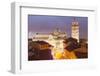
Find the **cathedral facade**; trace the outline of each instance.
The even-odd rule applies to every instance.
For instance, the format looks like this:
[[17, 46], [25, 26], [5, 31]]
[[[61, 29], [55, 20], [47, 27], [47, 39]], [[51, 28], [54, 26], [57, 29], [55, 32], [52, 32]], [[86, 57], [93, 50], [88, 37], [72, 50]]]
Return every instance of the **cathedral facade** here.
[[65, 32], [60, 31], [60, 29], [58, 28], [53, 31], [55, 32], [49, 33], [35, 33], [37, 34], [33, 36], [32, 41], [45, 41], [52, 45], [52, 47], [53, 45], [56, 52], [56, 50], [63, 51], [63, 41], [66, 37], [67, 39], [67, 33]]

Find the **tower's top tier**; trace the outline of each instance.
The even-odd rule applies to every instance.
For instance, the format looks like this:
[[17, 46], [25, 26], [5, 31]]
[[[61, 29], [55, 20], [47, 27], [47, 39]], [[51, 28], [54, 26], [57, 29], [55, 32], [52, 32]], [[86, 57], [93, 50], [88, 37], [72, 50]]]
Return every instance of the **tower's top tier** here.
[[79, 25], [78, 20], [77, 22], [75, 17], [73, 23], [72, 21], [72, 26], [78, 26]]
[[71, 25], [75, 25], [73, 26], [78, 25], [80, 24], [76, 21], [71, 23], [73, 24]]

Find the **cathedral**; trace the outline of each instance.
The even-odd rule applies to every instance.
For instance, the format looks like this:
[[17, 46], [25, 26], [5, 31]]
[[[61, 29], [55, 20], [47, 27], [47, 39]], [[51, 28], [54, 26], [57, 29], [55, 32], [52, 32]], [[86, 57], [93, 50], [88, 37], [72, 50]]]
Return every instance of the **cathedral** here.
[[36, 35], [34, 35], [32, 41], [45, 41], [52, 45], [53, 45], [56, 50], [61, 50], [62, 52], [63, 48], [63, 41], [66, 37], [67, 39], [67, 33], [66, 32], [62, 32], [59, 28], [56, 28], [53, 32], [49, 33], [36, 33]]
[[[47, 33], [37, 33], [33, 36], [32, 41], [43, 41], [47, 42], [53, 46], [53, 51], [54, 49], [53, 53], [56, 52], [56, 53], [61, 52], [59, 53], [63, 52], [63, 43], [64, 39], [68, 38], [67, 33], [68, 32], [63, 32], [59, 29], [61, 28], [56, 28], [53, 32]], [[71, 37], [77, 39], [78, 43], [79, 41], [79, 24], [76, 20], [75, 18], [73, 22], [72, 20], [71, 29]]]
[[[53, 32], [50, 33], [37, 33], [33, 37], [32, 39], [33, 41], [45, 41], [50, 43], [51, 41], [53, 41], [53, 40], [62, 40], [66, 38], [69, 38], [67, 37], [67, 32], [63, 32], [60, 30], [60, 28], [56, 28]], [[75, 17], [74, 20], [72, 21], [72, 24], [71, 24], [71, 37], [77, 39], [78, 42], [79, 42], [79, 24], [78, 21], [76, 21]], [[50, 41], [50, 42], [49, 42]]]

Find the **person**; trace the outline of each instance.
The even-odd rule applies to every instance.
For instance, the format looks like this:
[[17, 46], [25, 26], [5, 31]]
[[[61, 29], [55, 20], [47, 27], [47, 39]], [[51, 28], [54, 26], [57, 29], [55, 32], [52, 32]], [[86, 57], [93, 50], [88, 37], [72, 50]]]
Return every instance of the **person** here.
[[74, 50], [78, 48], [78, 44], [77, 39], [71, 38], [67, 38], [69, 39], [65, 39], [63, 42], [63, 45], [64, 49], [62, 57], [65, 59], [77, 59], [77, 55], [76, 57]]

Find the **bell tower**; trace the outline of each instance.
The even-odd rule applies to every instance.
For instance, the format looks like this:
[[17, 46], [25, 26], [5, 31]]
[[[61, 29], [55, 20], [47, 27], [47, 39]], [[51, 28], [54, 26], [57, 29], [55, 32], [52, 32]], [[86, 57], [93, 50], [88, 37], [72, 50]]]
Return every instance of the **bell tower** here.
[[75, 17], [74, 20], [72, 23], [72, 33], [71, 34], [72, 38], [78, 39], [77, 40], [79, 43], [79, 25], [78, 20], [77, 22]]

